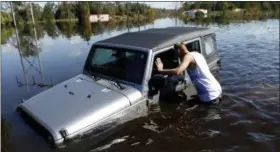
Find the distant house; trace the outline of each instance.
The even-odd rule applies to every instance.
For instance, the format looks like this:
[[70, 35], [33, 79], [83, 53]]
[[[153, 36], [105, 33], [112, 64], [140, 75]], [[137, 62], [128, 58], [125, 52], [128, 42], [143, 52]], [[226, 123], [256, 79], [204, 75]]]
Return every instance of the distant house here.
[[185, 10], [184, 15], [187, 15], [193, 18], [197, 17], [195, 16], [196, 12], [202, 12], [204, 15], [204, 17], [207, 17], [208, 10], [204, 9], [192, 9], [187, 11], [186, 12]]
[[89, 17], [90, 22], [106, 22], [110, 20], [110, 18], [109, 14], [91, 14]]
[[231, 11], [236, 12], [240, 12], [244, 10], [239, 8], [235, 8]]

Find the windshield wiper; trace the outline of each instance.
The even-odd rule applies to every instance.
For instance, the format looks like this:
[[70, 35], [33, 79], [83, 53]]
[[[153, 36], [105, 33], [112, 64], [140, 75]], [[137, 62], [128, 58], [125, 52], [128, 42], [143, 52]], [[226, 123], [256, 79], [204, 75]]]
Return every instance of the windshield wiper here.
[[97, 75], [96, 77], [93, 73], [92, 75], [92, 72], [88, 72], [90, 73], [86, 75], [91, 78], [94, 82], [98, 81]]
[[118, 80], [114, 79], [111, 79], [116, 83], [113, 83], [117, 85], [115, 86], [117, 86], [122, 90], [126, 88], [124, 87], [120, 84]]
[[[113, 78], [110, 79], [115, 82], [114, 85], [118, 87], [118, 88], [122, 90], [126, 88], [122, 86], [117, 79]], [[98, 80], [96, 76], [93, 74], [92, 73], [90, 69], [89, 68], [89, 73], [92, 74], [88, 77], [90, 77], [96, 81]], [[110, 68], [104, 67], [100, 67], [98, 68], [108, 69]]]
[[99, 80], [98, 79], [95, 75], [91, 75], [93, 76], [90, 76], [95, 82]]

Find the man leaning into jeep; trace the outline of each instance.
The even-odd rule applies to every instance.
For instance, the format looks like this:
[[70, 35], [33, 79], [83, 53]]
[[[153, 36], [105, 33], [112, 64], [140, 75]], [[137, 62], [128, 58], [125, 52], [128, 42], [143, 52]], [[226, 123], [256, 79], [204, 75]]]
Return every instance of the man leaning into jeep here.
[[196, 52], [189, 52], [185, 45], [182, 43], [178, 44], [175, 44], [174, 47], [178, 52], [181, 60], [181, 64], [177, 67], [172, 69], [163, 69], [163, 64], [160, 58], [157, 58], [155, 62], [157, 67], [157, 69], [160, 73], [170, 75], [180, 75], [183, 71], [187, 70], [191, 80], [195, 87], [200, 101], [207, 104], [217, 104], [221, 101], [222, 91], [221, 85], [219, 83], [212, 74], [204, 57], [200, 53]]

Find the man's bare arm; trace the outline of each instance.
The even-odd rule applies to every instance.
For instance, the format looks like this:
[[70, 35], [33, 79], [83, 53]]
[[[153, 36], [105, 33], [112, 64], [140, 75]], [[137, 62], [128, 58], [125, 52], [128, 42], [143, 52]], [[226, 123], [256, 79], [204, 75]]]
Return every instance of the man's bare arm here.
[[158, 71], [163, 74], [172, 75], [178, 75], [182, 73], [188, 66], [189, 64], [193, 59], [193, 57], [192, 56], [187, 54], [188, 55], [185, 55], [182, 62], [177, 68], [169, 69], [163, 69], [163, 65], [160, 59], [158, 60], [157, 58], [156, 64], [158, 68]]

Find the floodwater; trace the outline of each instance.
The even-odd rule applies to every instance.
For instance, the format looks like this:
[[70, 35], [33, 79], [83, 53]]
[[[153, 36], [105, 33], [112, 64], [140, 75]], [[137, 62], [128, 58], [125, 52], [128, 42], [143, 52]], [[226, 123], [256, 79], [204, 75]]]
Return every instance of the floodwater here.
[[[170, 18], [163, 18], [148, 24], [129, 28], [119, 25], [114, 26], [92, 25], [89, 30], [81, 30], [75, 25], [68, 24], [50, 27], [36, 27], [39, 49], [39, 56], [35, 52], [34, 30], [23, 28], [19, 33], [22, 56], [20, 57], [15, 35], [10, 36], [1, 47], [2, 51], [2, 108], [1, 114], [5, 121], [5, 133], [2, 127], [2, 145], [9, 149], [9, 151], [22, 152], [52, 151], [41, 137], [25, 124], [16, 112], [16, 107], [21, 103], [23, 99], [27, 99], [47, 89], [51, 86], [57, 84], [81, 73], [85, 59], [91, 46], [94, 42], [130, 31], [136, 31], [151, 28], [174, 26], [207, 26], [217, 30], [216, 35], [218, 47], [222, 61], [218, 76], [224, 92], [224, 99], [220, 106], [211, 106], [195, 105], [191, 107], [184, 102], [164, 103], [152, 108], [147, 116], [135, 119], [127, 123], [117, 132], [96, 146], [86, 144], [86, 147], [78, 148], [74, 151], [85, 151], [89, 152], [98, 151], [153, 151], [165, 152], [182, 151], [263, 151], [280, 151], [280, 114], [279, 91], [279, 20], [275, 19], [243, 21], [237, 21], [226, 24], [211, 23], [206, 25], [191, 23], [186, 24], [181, 21]], [[3, 142], [3, 132], [6, 136]]]

